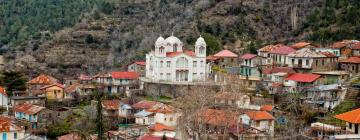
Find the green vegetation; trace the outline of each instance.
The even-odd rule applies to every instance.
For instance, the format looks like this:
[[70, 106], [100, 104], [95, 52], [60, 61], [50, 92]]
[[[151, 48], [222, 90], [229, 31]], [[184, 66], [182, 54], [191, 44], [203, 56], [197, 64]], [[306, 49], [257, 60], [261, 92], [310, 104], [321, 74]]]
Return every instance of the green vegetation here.
[[314, 11], [314, 13], [308, 16], [306, 24], [305, 22], [302, 29], [301, 27], [299, 32], [306, 31], [306, 32], [311, 31], [313, 32], [305, 38], [311, 40], [324, 44], [327, 44], [337, 40], [350, 39], [356, 39], [360, 38], [360, 10], [358, 10], [360, 7], [360, 1], [356, 0], [326, 0], [326, 4], [322, 9], [318, 9]]
[[3, 72], [0, 78], [0, 82], [2, 86], [4, 86], [8, 94], [11, 96], [14, 91], [24, 91], [26, 88], [26, 81], [27, 81], [23, 72], [14, 71], [10, 71], [6, 72], [7, 71]]
[[210, 54], [214, 54], [221, 50], [221, 47], [217, 38], [214, 36], [208, 33], [203, 33], [202, 36], [203, 37], [207, 44], [207, 52], [208, 56]]
[[34, 0], [8, 0], [0, 2], [0, 46], [3, 44], [8, 44], [14, 46], [19, 44], [27, 40], [31, 37], [36, 37], [39, 33], [39, 32], [48, 30], [51, 31], [56, 31], [61, 29], [65, 27], [70, 27], [80, 20], [80, 15], [85, 12], [92, 10], [95, 5], [98, 6], [97, 9], [106, 14], [110, 14], [114, 8], [113, 4], [107, 1], [101, 0]]

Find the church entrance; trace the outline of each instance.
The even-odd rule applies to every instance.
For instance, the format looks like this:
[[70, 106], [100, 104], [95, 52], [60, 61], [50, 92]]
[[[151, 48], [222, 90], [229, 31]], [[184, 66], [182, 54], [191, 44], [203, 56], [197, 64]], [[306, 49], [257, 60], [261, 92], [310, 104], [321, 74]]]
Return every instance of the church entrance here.
[[176, 81], [188, 81], [188, 75], [189, 71], [187, 70], [177, 70], [176, 73]]

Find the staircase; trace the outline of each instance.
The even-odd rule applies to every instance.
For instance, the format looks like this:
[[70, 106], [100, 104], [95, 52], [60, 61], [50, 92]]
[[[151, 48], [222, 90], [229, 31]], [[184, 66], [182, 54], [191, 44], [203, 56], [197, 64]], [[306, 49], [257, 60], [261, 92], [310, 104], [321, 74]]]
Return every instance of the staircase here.
[[344, 82], [343, 86], [347, 87], [347, 91], [345, 96], [345, 100], [352, 101], [357, 101], [357, 97], [358, 98], [360, 93], [360, 89], [356, 88], [351, 86], [351, 82], [355, 80], [360, 78], [360, 74], [356, 74], [358, 75], [355, 75], [351, 78], [345, 82]]

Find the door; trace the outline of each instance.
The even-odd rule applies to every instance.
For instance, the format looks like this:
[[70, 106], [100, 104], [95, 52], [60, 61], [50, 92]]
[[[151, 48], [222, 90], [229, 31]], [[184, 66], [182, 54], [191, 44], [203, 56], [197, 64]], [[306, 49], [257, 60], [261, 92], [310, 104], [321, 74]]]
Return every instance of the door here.
[[355, 134], [359, 134], [359, 124], [355, 124], [354, 127], [355, 125]]
[[7, 133], [5, 132], [3, 132], [2, 137], [3, 140], [7, 140]]
[[298, 59], [298, 67], [301, 68], [302, 66], [302, 59]]

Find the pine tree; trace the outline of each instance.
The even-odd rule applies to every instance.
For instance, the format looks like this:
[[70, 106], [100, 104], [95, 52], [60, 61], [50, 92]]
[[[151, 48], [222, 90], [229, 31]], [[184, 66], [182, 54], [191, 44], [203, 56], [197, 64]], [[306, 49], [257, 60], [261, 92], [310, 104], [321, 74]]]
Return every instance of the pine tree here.
[[96, 130], [98, 135], [98, 139], [101, 140], [103, 140], [103, 137], [102, 137], [104, 130], [103, 118], [102, 111], [102, 101], [103, 93], [98, 90], [95, 96], [96, 96], [97, 104], [97, 108], [96, 106], [97, 110], [96, 125]]

